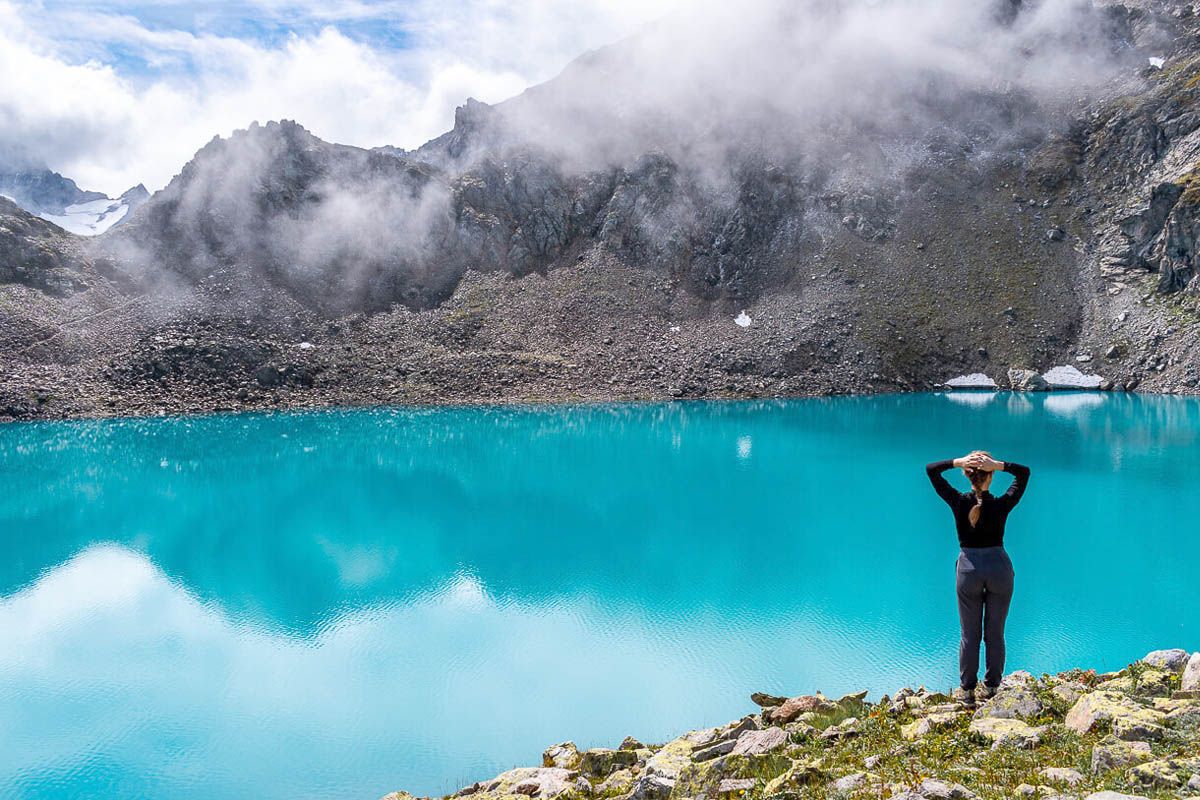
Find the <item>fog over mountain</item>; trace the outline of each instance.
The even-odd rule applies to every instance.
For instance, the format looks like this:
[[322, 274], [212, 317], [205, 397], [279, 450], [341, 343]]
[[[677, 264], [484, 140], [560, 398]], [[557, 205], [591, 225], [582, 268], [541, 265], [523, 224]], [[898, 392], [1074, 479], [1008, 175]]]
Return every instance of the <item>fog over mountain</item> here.
[[[126, 223], [88, 245], [91, 289], [62, 302], [101, 305], [122, 322], [104, 356], [72, 351], [71, 334], [55, 334], [52, 354], [33, 333], [11, 333], [24, 347], [10, 366], [30, 392], [40, 379], [27, 362], [89, 370], [103, 390], [159, 405], [167, 388], [192, 405], [564, 397], [784, 394], [928, 387], [961, 372], [983, 372], [1006, 383], [1009, 368], [1042, 370], [1066, 362], [1092, 365], [1111, 386], [1196, 387], [1194, 231], [1190, 177], [1195, 162], [1196, 18], [1189, 2], [958, 2], [935, 0], [755, 2], [698, 5], [574, 61], [556, 78], [493, 107], [470, 99], [459, 108], [453, 129], [412, 152], [390, 147], [368, 150], [323, 142], [295, 122], [267, 123], [212, 141]], [[52, 330], [66, 310], [37, 319]]]

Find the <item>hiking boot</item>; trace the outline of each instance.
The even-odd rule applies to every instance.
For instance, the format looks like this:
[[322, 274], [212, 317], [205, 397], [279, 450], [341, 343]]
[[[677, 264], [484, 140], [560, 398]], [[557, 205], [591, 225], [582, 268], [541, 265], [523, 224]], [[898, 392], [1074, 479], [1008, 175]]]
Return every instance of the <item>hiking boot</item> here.
[[979, 687], [977, 691], [978, 693], [978, 698], [986, 701], [992, 699], [997, 693], [998, 687], [989, 686], [985, 684]]
[[953, 691], [953, 700], [968, 708], [972, 708], [976, 705], [975, 690], [971, 689], [958, 688]]

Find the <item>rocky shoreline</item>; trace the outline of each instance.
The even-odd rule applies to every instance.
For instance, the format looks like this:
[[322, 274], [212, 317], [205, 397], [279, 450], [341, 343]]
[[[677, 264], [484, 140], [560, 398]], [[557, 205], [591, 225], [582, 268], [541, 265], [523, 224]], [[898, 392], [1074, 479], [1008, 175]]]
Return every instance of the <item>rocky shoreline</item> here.
[[[453, 296], [438, 308], [415, 311], [400, 307], [387, 312], [327, 319], [276, 294], [265, 305], [259, 296], [242, 297], [235, 276], [216, 273], [197, 296], [160, 309], [161, 297], [121, 295], [99, 280], [89, 291], [53, 298], [34, 288], [11, 284], [0, 288], [0, 420], [72, 419], [384, 405], [445, 405], [783, 398], [988, 388], [1036, 391], [1054, 387], [1194, 395], [1200, 389], [1199, 338], [1188, 328], [1168, 339], [1124, 330], [1134, 322], [1114, 322], [1110, 338], [1069, 346], [1049, 345], [1018, 358], [994, 346], [899, 363], [877, 343], [888, 336], [888, 322], [856, 308], [835, 274], [807, 289], [804, 299], [783, 293], [742, 306], [700, 300], [652, 270], [633, 268], [595, 255], [544, 275], [469, 274]], [[1001, 313], [1002, 325], [992, 337], [1015, 336], [1022, 324]], [[1075, 373], [1079, 386], [1048, 383], [1065, 369]], [[813, 316], [811, 305], [822, 292], [823, 313]]]
[[[1056, 800], [1136, 800], [1140, 798], [1200, 798], [1200, 652], [1158, 649], [1120, 671], [1105, 673], [1079, 669], [1038, 677], [1019, 671], [1006, 676], [996, 697], [970, 704], [926, 688], [905, 688], [871, 703], [865, 691], [831, 700], [818, 693], [785, 698], [756, 693], [750, 698], [761, 710], [722, 726], [694, 730], [664, 744], [644, 744], [629, 736], [615, 748], [578, 749], [571, 741], [553, 745], [543, 753], [541, 766], [513, 769], [445, 796], [475, 800], [684, 800], [733, 800], [767, 798], [895, 798], [902, 800], [997, 800], [1001, 798], [1052, 798]], [[385, 796], [384, 800], [414, 800], [402, 790]]]

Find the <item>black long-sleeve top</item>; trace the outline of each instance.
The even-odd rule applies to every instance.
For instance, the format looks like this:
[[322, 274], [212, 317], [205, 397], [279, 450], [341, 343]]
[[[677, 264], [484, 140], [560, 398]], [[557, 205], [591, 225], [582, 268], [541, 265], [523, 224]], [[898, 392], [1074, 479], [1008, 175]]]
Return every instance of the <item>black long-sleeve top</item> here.
[[976, 495], [972, 492], [958, 492], [941, 474], [954, 467], [952, 459], [930, 463], [926, 467], [926, 472], [936, 492], [949, 506], [953, 512], [960, 546], [972, 548], [1002, 546], [1006, 520], [1008, 515], [1024, 493], [1030, 474], [1028, 467], [1012, 462], [1004, 462], [1003, 470], [1015, 476], [1013, 483], [1003, 495], [996, 497], [989, 492], [984, 492], [981, 511], [977, 525], [971, 526], [968, 514], [976, 504]]

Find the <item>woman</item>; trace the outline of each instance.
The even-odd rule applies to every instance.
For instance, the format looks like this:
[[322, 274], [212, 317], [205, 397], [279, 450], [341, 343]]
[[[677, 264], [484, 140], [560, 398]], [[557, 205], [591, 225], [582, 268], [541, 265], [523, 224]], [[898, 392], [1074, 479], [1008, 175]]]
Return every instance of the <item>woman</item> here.
[[[968, 705], [974, 705], [978, 673], [981, 637], [986, 644], [986, 670], [982, 695], [985, 699], [994, 696], [1003, 675], [1005, 656], [1004, 627], [1013, 591], [1014, 570], [1002, 543], [1006, 519], [1023, 494], [1030, 474], [1029, 467], [1011, 462], [997, 462], [986, 451], [974, 451], [964, 457], [927, 464], [927, 474], [937, 493], [953, 511], [961, 551], [957, 561], [956, 580], [961, 632], [959, 651], [960, 686], [954, 696]], [[973, 489], [961, 494], [949, 484], [941, 473], [952, 468], [962, 469]], [[995, 498], [988, 490], [997, 469], [1014, 475], [1013, 483], [1003, 495]]]

